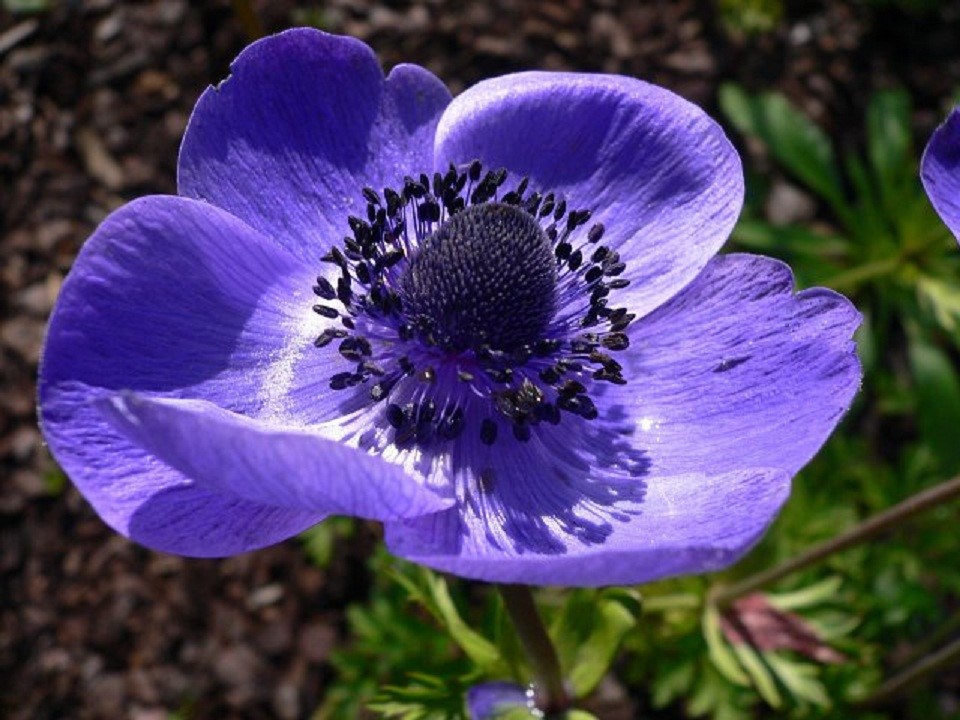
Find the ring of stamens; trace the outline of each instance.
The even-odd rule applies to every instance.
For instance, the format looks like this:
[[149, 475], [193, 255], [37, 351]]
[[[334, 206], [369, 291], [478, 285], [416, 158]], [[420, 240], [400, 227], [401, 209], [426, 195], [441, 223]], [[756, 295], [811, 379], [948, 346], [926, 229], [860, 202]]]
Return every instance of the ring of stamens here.
[[[508, 424], [516, 441], [526, 442], [539, 423], [559, 424], [565, 412], [591, 421], [600, 414], [589, 392], [594, 382], [625, 383], [621, 365], [611, 355], [629, 346], [625, 330], [635, 316], [624, 307], [609, 307], [610, 296], [628, 284], [618, 252], [602, 244], [604, 225], [590, 222], [591, 211], [567, 209], [566, 201], [552, 193], [528, 192], [528, 178], [522, 178], [510, 191], [502, 191], [508, 177], [506, 170], [485, 171], [477, 160], [462, 168], [451, 166], [446, 173], [406, 177], [400, 190], [363, 188], [367, 218], [348, 217], [350, 233], [322, 259], [336, 268], [332, 276], [319, 276], [313, 290], [320, 300], [312, 310], [333, 322], [314, 340], [318, 348], [338, 342], [338, 351], [350, 369], [335, 373], [328, 381], [334, 391], [366, 386], [370, 404], [380, 404], [397, 446], [449, 441], [461, 436], [470, 422], [482, 443], [492, 445], [502, 436], [501, 425]], [[490, 272], [475, 270], [485, 260], [484, 247], [492, 247], [510, 257]], [[499, 289], [491, 278], [503, 274], [504, 262], [518, 270]], [[509, 246], [513, 236], [519, 248]]]

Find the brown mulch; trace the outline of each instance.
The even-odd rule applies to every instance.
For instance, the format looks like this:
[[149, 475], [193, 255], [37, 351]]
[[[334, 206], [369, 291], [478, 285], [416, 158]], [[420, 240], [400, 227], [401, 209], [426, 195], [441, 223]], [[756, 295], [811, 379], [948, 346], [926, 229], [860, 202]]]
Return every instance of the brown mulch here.
[[[192, 105], [206, 84], [226, 76], [230, 60], [247, 41], [229, 2], [63, 0], [38, 13], [15, 15], [0, 9], [0, 517], [0, 714], [11, 719], [114, 718], [161, 720], [180, 708], [199, 718], [305, 718], [319, 702], [330, 676], [329, 652], [343, 641], [343, 607], [367, 592], [361, 559], [368, 543], [344, 547], [326, 571], [309, 565], [296, 542], [224, 561], [187, 560], [146, 551], [109, 531], [70, 485], [58, 491], [58, 476], [35, 425], [35, 376], [46, 317], [79, 246], [106, 213], [139, 194], [175, 192], [176, 151]], [[926, 134], [940, 118], [943, 102], [960, 80], [960, 9], [951, 3], [932, 16], [907, 16], [892, 3], [804, 2], [781, 30], [759, 39], [739, 39], [724, 32], [711, 2], [694, 0], [650, 3], [575, 0], [442, 3], [332, 0], [321, 5], [288, 1], [257, 3], [258, 18], [269, 33], [306, 18], [371, 42], [386, 66], [411, 61], [427, 66], [458, 91], [483, 78], [525, 68], [621, 72], [663, 84], [716, 113], [716, 91], [721, 80], [735, 79], [753, 88], [780, 88], [836, 136], [854, 141], [868, 96], [877, 87], [905, 83], [918, 103], [917, 130]]]

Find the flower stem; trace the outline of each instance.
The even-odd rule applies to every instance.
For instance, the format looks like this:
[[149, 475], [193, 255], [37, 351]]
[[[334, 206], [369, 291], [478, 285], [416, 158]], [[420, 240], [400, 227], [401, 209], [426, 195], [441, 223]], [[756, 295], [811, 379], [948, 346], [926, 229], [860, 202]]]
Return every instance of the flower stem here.
[[960, 476], [920, 492], [892, 507], [873, 516], [846, 532], [811, 548], [779, 565], [727, 586], [718, 588], [712, 595], [711, 600], [719, 608], [727, 607], [738, 598], [767, 586], [793, 573], [806, 568], [833, 554], [866, 541], [896, 526], [908, 518], [960, 496]]
[[890, 678], [872, 693], [855, 704], [864, 707], [877, 707], [888, 703], [921, 681], [955, 664], [960, 663], [960, 638], [957, 638], [939, 650], [922, 658], [912, 665]]
[[565, 690], [558, 656], [535, 605], [530, 587], [523, 585], [508, 585], [500, 584], [498, 588], [521, 643], [529, 659], [534, 675], [534, 686], [538, 707], [549, 716], [564, 711], [569, 705], [569, 699]]

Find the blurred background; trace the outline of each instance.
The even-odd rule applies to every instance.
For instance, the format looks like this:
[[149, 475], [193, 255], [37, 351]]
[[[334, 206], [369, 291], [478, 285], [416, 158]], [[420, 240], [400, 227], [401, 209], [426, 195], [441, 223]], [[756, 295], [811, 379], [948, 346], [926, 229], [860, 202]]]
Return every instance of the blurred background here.
[[[454, 717], [469, 663], [435, 614], [413, 602], [419, 577], [378, 551], [377, 527], [338, 519], [281, 546], [221, 561], [190, 561], [147, 551], [108, 531], [51, 461], [35, 423], [35, 378], [45, 321], [79, 246], [108, 212], [140, 194], [174, 192], [178, 144], [198, 93], [227, 74], [230, 60], [254, 37], [303, 24], [362, 38], [388, 68], [402, 61], [425, 65], [458, 92], [483, 78], [528, 68], [623, 73], [661, 84], [705, 108], [724, 125], [745, 158], [749, 201], [729, 247], [788, 259], [801, 286], [827, 285], [850, 295], [866, 317], [858, 339], [866, 373], [863, 391], [841, 429], [799, 479], [787, 509], [761, 547], [724, 576], [679, 580], [641, 588], [646, 610], [615, 626], [621, 656], [608, 676], [596, 679], [592, 708], [600, 718], [960, 718], [960, 668], [947, 666], [888, 697], [875, 695], [882, 682], [960, 636], [959, 505], [944, 505], [883, 536], [782, 580], [771, 596], [806, 641], [774, 634], [763, 647], [746, 647], [730, 623], [702, 611], [709, 587], [775, 564], [960, 471], [960, 252], [924, 197], [917, 175], [920, 152], [960, 91], [960, 3], [931, 0], [745, 0], [402, 2], [392, 0], [140, 2], [109, 0], [4, 0], [0, 6], [0, 673], [0, 716], [13, 719], [366, 718], [368, 703], [392, 717]], [[482, 586], [458, 582], [450, 590], [461, 615], [482, 631], [495, 626], [496, 599]], [[560, 616], [575, 602], [596, 608], [608, 595], [545, 593], [540, 599]], [[419, 700], [383, 687], [408, 684], [410, 671], [425, 673]]]

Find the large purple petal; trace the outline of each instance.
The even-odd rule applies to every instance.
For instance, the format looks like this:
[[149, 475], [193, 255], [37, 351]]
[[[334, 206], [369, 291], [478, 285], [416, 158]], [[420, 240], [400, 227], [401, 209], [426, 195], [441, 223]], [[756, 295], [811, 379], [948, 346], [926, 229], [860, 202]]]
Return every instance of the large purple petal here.
[[310, 275], [295, 258], [236, 218], [212, 206], [184, 198], [152, 197], [133, 202], [110, 216], [84, 246], [65, 283], [49, 326], [39, 377], [41, 423], [55, 457], [102, 516], [116, 529], [150, 546], [185, 554], [225, 555], [276, 542], [320, 520], [322, 513], [269, 508], [209, 493], [116, 431], [92, 405], [93, 399], [129, 389], [149, 394], [202, 398], [232, 410], [269, 419], [294, 415], [298, 398], [312, 408], [326, 404], [330, 392], [309, 396], [317, 373], [305, 372], [302, 379], [290, 374], [305, 349], [318, 366], [324, 357], [309, 345], [318, 318], [310, 311]]
[[206, 399], [235, 412], [287, 421], [318, 422], [336, 415], [335, 399], [326, 384], [331, 374], [343, 369], [333, 352], [321, 353], [311, 345], [326, 320], [311, 312], [313, 272], [278, 245], [219, 208], [185, 198], [155, 196], [134, 201], [111, 215], [85, 244], [65, 284], [50, 323], [41, 371], [41, 384], [49, 386], [68, 380], [108, 389], [151, 392]]
[[633, 283], [621, 296], [634, 313], [646, 314], [692, 280], [728, 237], [742, 205], [743, 183], [740, 159], [719, 126], [698, 108], [666, 90], [634, 79], [620, 76], [530, 72], [480, 82], [455, 99], [444, 114], [437, 130], [436, 167], [480, 159], [493, 168], [502, 166], [519, 175], [529, 175], [533, 189], [558, 192], [568, 197], [570, 208], [589, 209], [607, 228], [604, 242], [619, 251], [627, 264], [626, 275]]
[[[537, 465], [514, 463], [514, 472], [497, 476], [501, 487], [511, 484], [518, 490], [489, 492], [478, 487], [469, 501], [457, 508], [426, 517], [386, 523], [386, 540], [391, 551], [410, 560], [461, 576], [488, 581], [540, 585], [590, 586], [637, 584], [671, 576], [719, 570], [739, 558], [760, 538], [789, 493], [790, 475], [775, 469], [753, 469], [711, 475], [699, 473], [670, 477], [652, 475], [633, 486], [644, 491], [634, 502], [605, 501], [591, 496], [606, 480], [599, 472], [596, 481], [585, 475], [560, 477], [543, 466], [554, 461], [544, 454]], [[517, 502], [525, 496], [530, 505]]]
[[102, 518], [118, 532], [153, 549], [194, 557], [222, 557], [267, 546], [286, 539], [322, 520], [326, 516], [322, 512], [266, 506], [208, 490], [195, 484], [190, 478], [163, 462], [117, 429], [105, 416], [96, 398], [106, 399], [110, 395], [82, 383], [68, 381], [49, 386], [41, 378], [40, 400], [41, 422], [45, 437], [55, 458]]
[[760, 256], [731, 255], [715, 258], [694, 282], [654, 314], [635, 323], [630, 332], [631, 346], [623, 358], [628, 385], [610, 389], [602, 402], [621, 406], [636, 420], [635, 446], [649, 449], [654, 469], [668, 474], [706, 471], [727, 472], [746, 467], [777, 467], [794, 474], [812, 458], [835, 427], [860, 386], [861, 370], [852, 338], [861, 316], [846, 298], [828, 289], [814, 288], [794, 294], [792, 273], [784, 263]]
[[500, 582], [589, 586], [640, 583], [667, 576], [719, 569], [742, 555], [759, 538], [788, 494], [790, 476], [782, 470], [746, 468], [734, 472], [714, 473], [709, 470], [672, 475], [658, 472], [651, 462], [651, 449], [636, 447], [631, 436], [635, 419], [618, 407], [610, 407], [603, 421], [565, 417], [560, 426], [538, 425], [528, 442], [489, 446], [464, 441], [452, 455], [449, 473], [457, 493], [458, 507], [432, 516], [386, 523], [386, 540], [391, 551], [413, 561], [470, 578]]
[[383, 520], [416, 516], [445, 509], [452, 504], [424, 488], [398, 465], [305, 430], [268, 425], [235, 415], [204, 401], [153, 399], [126, 394], [100, 402], [111, 423], [133, 441], [149, 450], [155, 457], [193, 479], [200, 488], [264, 505]]
[[935, 131], [926, 148], [921, 162], [921, 177], [927, 193], [935, 209], [957, 239], [960, 240], [960, 109], [954, 109], [944, 123]]
[[348, 231], [347, 215], [363, 215], [362, 187], [394, 185], [406, 174], [430, 170], [433, 162], [433, 136], [439, 116], [451, 99], [447, 90], [432, 74], [414, 65], [398, 65], [386, 79], [372, 50], [360, 41], [301, 27], [259, 41], [246, 48], [231, 65], [232, 75], [218, 86], [209, 88], [197, 103], [183, 141], [179, 163], [179, 192], [223, 207], [313, 263]]

